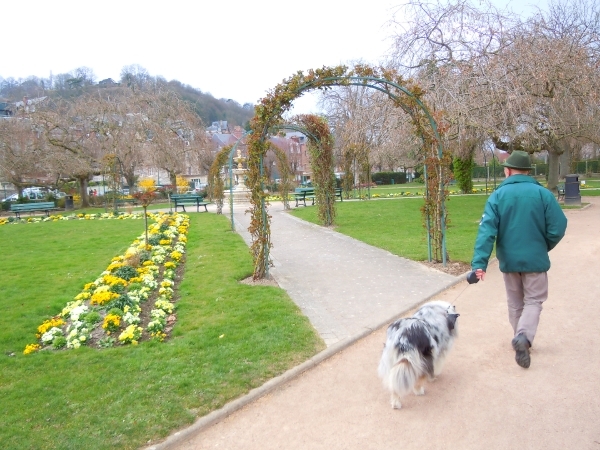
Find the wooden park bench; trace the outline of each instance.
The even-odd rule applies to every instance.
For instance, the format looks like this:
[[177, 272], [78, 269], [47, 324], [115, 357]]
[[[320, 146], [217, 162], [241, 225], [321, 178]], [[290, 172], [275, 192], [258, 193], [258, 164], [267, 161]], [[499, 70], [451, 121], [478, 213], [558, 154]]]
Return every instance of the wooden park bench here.
[[[296, 188], [293, 194], [296, 202], [296, 207], [298, 207], [300, 202], [306, 207], [306, 199], [312, 200], [312, 206], [315, 202], [315, 188]], [[340, 201], [343, 201], [342, 192], [342, 188], [335, 188], [334, 196], [339, 197]]]
[[171, 201], [173, 202], [175, 211], [177, 211], [178, 206], [182, 208], [183, 212], [186, 212], [185, 205], [197, 205], [197, 212], [201, 212], [199, 210], [200, 206], [204, 206], [206, 213], [209, 202], [203, 202], [204, 197], [200, 195], [192, 194], [175, 194], [170, 196]]
[[55, 206], [54, 202], [36, 202], [32, 203], [16, 204], [11, 204], [11, 211], [14, 212], [16, 218], [20, 220], [20, 214], [23, 212], [30, 212], [30, 213], [39, 211], [44, 212], [46, 216], [49, 216], [50, 212], [51, 211], [60, 209]]

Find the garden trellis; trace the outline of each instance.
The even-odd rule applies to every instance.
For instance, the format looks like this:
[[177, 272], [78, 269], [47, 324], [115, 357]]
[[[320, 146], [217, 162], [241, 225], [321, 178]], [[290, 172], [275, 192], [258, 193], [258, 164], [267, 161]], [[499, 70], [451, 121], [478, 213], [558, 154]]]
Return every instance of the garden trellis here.
[[399, 107], [411, 117], [415, 132], [422, 138], [425, 155], [427, 186], [425, 204], [423, 211], [427, 232], [430, 261], [434, 252], [446, 265], [446, 214], [444, 201], [446, 194], [444, 187], [447, 180], [447, 162], [448, 158], [443, 149], [438, 123], [421, 100], [424, 91], [416, 84], [408, 83], [410, 88], [404, 87], [405, 80], [392, 69], [375, 68], [364, 65], [358, 65], [351, 69], [342, 66], [312, 70], [305, 74], [300, 72], [278, 85], [260, 103], [256, 108], [256, 113], [251, 122], [252, 133], [248, 136], [248, 186], [251, 191], [250, 200], [251, 221], [249, 231], [252, 237], [251, 251], [254, 261], [254, 278], [259, 279], [268, 276], [269, 260], [269, 250], [271, 246], [270, 227], [267, 211], [267, 204], [264, 186], [266, 182], [263, 161], [264, 156], [269, 148], [268, 137], [270, 131], [284, 125], [283, 114], [290, 109], [293, 101], [307, 91], [318, 89], [327, 89], [337, 86], [361, 86], [375, 89], [385, 94]]

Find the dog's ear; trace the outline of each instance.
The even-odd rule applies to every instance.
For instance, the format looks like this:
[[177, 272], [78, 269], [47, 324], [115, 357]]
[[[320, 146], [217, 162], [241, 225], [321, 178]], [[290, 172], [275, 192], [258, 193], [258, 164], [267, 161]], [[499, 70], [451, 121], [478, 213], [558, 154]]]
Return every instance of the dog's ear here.
[[454, 329], [456, 325], [456, 321], [459, 315], [460, 314], [448, 314], [447, 317], [447, 322], [449, 330], [453, 330]]

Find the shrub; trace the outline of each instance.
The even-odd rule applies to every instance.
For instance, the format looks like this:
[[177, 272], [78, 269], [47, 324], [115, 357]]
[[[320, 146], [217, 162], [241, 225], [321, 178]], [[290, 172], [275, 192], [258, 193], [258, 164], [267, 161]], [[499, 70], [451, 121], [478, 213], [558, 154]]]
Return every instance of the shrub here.
[[115, 271], [115, 276], [116, 276], [123, 279], [128, 281], [132, 278], [136, 277], [137, 275], [137, 271], [134, 267], [127, 265], [121, 267]]
[[86, 322], [90, 324], [93, 324], [98, 322], [102, 320], [102, 318], [100, 314], [96, 311], [92, 311], [80, 317]]
[[56, 349], [60, 349], [65, 347], [67, 343], [67, 339], [63, 336], [57, 336], [53, 339], [52, 344], [52, 346]]
[[456, 157], [453, 161], [454, 176], [456, 180], [459, 187], [463, 193], [473, 193], [473, 188], [472, 174], [475, 164], [471, 156], [465, 159], [460, 158]]
[[373, 173], [371, 177], [373, 182], [377, 183], [379, 181], [380, 183], [385, 185], [390, 184], [402, 184], [406, 183], [406, 172], [376, 172], [378, 173]]

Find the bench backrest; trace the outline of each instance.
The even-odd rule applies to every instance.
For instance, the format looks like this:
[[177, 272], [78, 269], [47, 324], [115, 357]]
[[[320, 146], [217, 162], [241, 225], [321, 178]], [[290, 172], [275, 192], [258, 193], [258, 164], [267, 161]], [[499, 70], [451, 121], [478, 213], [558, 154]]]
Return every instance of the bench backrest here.
[[51, 209], [55, 207], [54, 202], [37, 202], [35, 203], [13, 204], [11, 204], [11, 211], [27, 211], [38, 210]]
[[198, 197], [201, 201], [204, 197], [203, 195], [189, 194], [174, 194], [169, 197], [174, 200], [177, 199], [198, 199]]
[[[305, 192], [308, 194], [314, 194], [315, 189], [313, 188], [295, 188], [295, 193], [300, 193]], [[335, 188], [335, 193], [337, 194], [342, 192], [342, 188]]]

